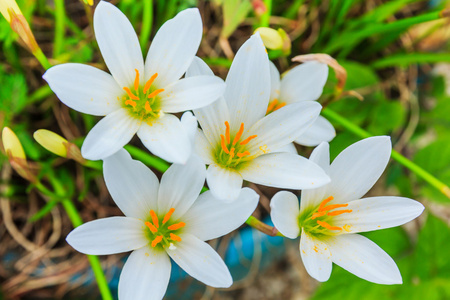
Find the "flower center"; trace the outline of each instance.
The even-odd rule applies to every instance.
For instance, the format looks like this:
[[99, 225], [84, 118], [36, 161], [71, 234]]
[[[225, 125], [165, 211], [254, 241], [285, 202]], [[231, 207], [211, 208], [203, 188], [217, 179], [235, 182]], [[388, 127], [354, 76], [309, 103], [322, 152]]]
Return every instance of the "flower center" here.
[[176, 234], [185, 226], [185, 222], [171, 222], [170, 219], [175, 209], [171, 208], [162, 219], [161, 223], [154, 210], [150, 210], [150, 220], [145, 223], [149, 230], [149, 238], [151, 241], [150, 245], [154, 248], [158, 246], [163, 248], [167, 247], [171, 249], [175, 249], [174, 242], [180, 242], [181, 240], [180, 236]]
[[230, 132], [230, 126], [228, 121], [225, 121], [225, 135], [221, 134], [221, 141], [220, 146], [216, 152], [216, 157], [217, 163], [225, 167], [229, 167], [234, 168], [242, 162], [250, 160], [254, 158], [246, 149], [249, 142], [253, 139], [257, 137], [257, 135], [251, 135], [244, 139], [242, 139], [244, 128], [244, 123], [241, 123], [240, 127], [233, 139], [231, 139]]
[[348, 209], [339, 210], [335, 210], [339, 208], [344, 208], [348, 206], [348, 204], [338, 204], [326, 205], [333, 200], [332, 195], [321, 202], [318, 208], [311, 210], [306, 211], [299, 216], [299, 223], [300, 227], [303, 227], [305, 231], [311, 234], [320, 235], [320, 234], [327, 235], [332, 235], [344, 230], [348, 231], [347, 225], [342, 227], [334, 226], [331, 225], [333, 217], [345, 213], [350, 213], [353, 211]]
[[152, 85], [154, 81], [157, 77], [158, 73], [153, 74], [150, 79], [146, 82], [144, 86], [140, 86], [140, 76], [139, 71], [135, 68], [136, 75], [133, 87], [133, 91], [128, 87], [123, 87], [123, 89], [126, 93], [123, 98], [122, 106], [128, 109], [131, 115], [138, 119], [145, 121], [153, 119], [160, 117], [161, 112], [160, 107], [160, 97], [157, 95], [164, 91], [164, 89], [158, 89]]
[[287, 104], [284, 102], [279, 102], [279, 100], [277, 99], [273, 99], [269, 104], [268, 109], [267, 107], [266, 115], [267, 115], [285, 106]]

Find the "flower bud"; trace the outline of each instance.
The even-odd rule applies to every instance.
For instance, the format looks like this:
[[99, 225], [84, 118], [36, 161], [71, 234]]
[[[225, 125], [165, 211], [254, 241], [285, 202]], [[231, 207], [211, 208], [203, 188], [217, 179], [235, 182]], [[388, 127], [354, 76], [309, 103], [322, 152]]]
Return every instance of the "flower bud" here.
[[83, 0], [84, 3], [90, 6], [93, 6], [93, 0]]
[[17, 4], [14, 0], [0, 0], [0, 11], [1, 13], [8, 22], [9, 23], [11, 23], [11, 16], [10, 11], [16, 14], [17, 15], [23, 15], [20, 9]]
[[291, 42], [289, 37], [284, 30], [280, 28], [277, 30], [271, 28], [265, 27], [260, 27], [255, 30], [255, 32], [259, 32], [260, 35], [266, 48], [273, 50], [280, 50], [286, 55], [290, 54], [291, 46]]
[[43, 147], [49, 151], [59, 156], [63, 157], [67, 157], [67, 147], [68, 141], [59, 135], [51, 131], [44, 129], [38, 129], [33, 135], [34, 139]]

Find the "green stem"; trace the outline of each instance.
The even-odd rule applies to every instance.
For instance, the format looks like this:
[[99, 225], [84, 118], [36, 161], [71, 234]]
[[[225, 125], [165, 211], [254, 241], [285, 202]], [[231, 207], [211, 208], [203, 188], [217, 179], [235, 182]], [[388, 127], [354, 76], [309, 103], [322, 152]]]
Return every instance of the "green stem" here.
[[55, 5], [55, 31], [54, 42], [53, 57], [57, 57], [58, 55], [62, 53], [64, 39], [65, 29], [65, 7], [64, 0], [56, 0], [54, 1]]
[[147, 47], [151, 32], [152, 27], [153, 15], [153, 0], [144, 0], [143, 3], [143, 15], [141, 31], [140, 36], [140, 43], [142, 51], [144, 54], [147, 48]]
[[50, 63], [45, 55], [39, 47], [37, 50], [33, 52], [33, 54], [45, 70], [50, 69], [48, 68], [52, 67], [51, 63]]
[[266, 7], [266, 11], [261, 15], [260, 23], [260, 27], [269, 27], [270, 23], [270, 19], [272, 10], [272, 0], [264, 0], [264, 3]]
[[136, 147], [129, 145], [128, 145], [124, 147], [133, 157], [139, 160], [145, 164], [154, 168], [161, 172], [165, 172], [170, 166], [170, 164], [158, 157], [156, 157]]
[[283, 236], [276, 228], [268, 225], [264, 223], [255, 217], [254, 216], [250, 216], [246, 221], [246, 224], [253, 228], [254, 228], [270, 236]]
[[[398, 152], [393, 150], [390, 156], [399, 163], [410, 170], [425, 181], [449, 198], [450, 198], [450, 190], [449, 186], [444, 183], [422, 168], [414, 163], [410, 160]], [[358, 136], [362, 138], [365, 138], [373, 136], [372, 134], [356, 125], [351, 122], [328, 108], [322, 109], [322, 114], [328, 119], [333, 121], [339, 124], [349, 131]]]

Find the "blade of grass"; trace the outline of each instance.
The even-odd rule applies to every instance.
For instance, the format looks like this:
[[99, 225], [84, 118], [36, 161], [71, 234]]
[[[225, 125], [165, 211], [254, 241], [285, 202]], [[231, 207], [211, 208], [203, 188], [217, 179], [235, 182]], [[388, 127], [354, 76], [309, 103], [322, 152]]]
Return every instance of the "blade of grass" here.
[[145, 53], [148, 47], [148, 44], [151, 32], [153, 19], [153, 1], [151, 0], [144, 0], [143, 3], [143, 14], [141, 31], [140, 36], [140, 42], [141, 48], [143, 53]]

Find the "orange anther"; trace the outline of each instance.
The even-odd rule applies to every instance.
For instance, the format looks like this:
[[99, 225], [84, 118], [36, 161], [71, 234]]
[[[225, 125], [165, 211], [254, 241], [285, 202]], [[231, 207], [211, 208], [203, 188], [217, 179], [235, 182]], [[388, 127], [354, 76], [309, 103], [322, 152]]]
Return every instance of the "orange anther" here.
[[237, 153], [237, 155], [239, 158], [243, 158], [242, 157], [250, 155], [250, 152], [248, 151], [246, 151], [242, 153]]
[[165, 215], [163, 219], [162, 224], [165, 224], [170, 218], [175, 210], [174, 208], [170, 208], [170, 209], [166, 215]]
[[159, 228], [159, 221], [157, 216], [154, 210], [150, 210], [150, 215], [152, 219], [152, 221], [156, 228]]
[[325, 207], [326, 204], [334, 199], [333, 196], [331, 196], [327, 198], [322, 201], [318, 209], [319, 212], [322, 211], [323, 207]]
[[234, 151], [235, 153], [235, 148], [231, 148], [230, 151], [229, 156], [230, 154], [230, 156], [232, 159], [235, 155]]
[[147, 112], [152, 112], [151, 105], [150, 107], [149, 101], [146, 101], [144, 107]]
[[159, 243], [162, 241], [163, 237], [164, 236], [158, 236], [152, 241], [151, 246], [154, 247]]
[[339, 211], [335, 211], [327, 213], [328, 216], [335, 216], [345, 213], [350, 213], [353, 211], [351, 210], [337, 210]]
[[139, 71], [136, 69], [135, 68], [136, 76], [134, 82], [134, 87], [135, 91], [138, 91], [139, 85], [139, 77], [140, 79]]
[[143, 92], [144, 94], [147, 93], [148, 90], [151, 86], [154, 81], [158, 75], [158, 73], [156, 73], [151, 76], [151, 77], [146, 83], [144, 87]]
[[185, 226], [185, 223], [183, 222], [179, 222], [181, 223], [178, 223], [168, 226], [168, 229], [171, 230], [176, 230], [181, 228]]
[[339, 208], [347, 207], [349, 205], [347, 204], [333, 204], [335, 205], [330, 205], [323, 207], [322, 207], [320, 211], [329, 211], [334, 209]]
[[240, 127], [234, 139], [232, 144], [235, 145], [237, 142], [241, 137], [244, 130], [244, 123], [241, 123]]
[[180, 242], [181, 240], [182, 239], [178, 236], [172, 233], [170, 233], [170, 239], [176, 241]]
[[317, 219], [317, 224], [318, 224], [323, 227], [329, 230], [342, 230], [342, 228], [340, 227], [335, 226], [331, 226], [331, 225], [325, 222], [318, 220]]
[[325, 215], [327, 213], [325, 212], [316, 212], [315, 214], [314, 212], [311, 218], [311, 220], [313, 220], [319, 217], [321, 217]]
[[275, 99], [271, 102], [270, 103], [267, 109], [266, 114], [272, 112], [272, 111], [277, 104], [278, 104], [278, 100], [276, 99]]
[[225, 142], [225, 138], [224, 135], [221, 135], [221, 146], [223, 150], [226, 154], [229, 154], [229, 151], [227, 147]]
[[149, 98], [153, 98], [159, 94], [160, 93], [164, 91], [164, 89], [158, 89], [154, 91], [147, 96]]
[[227, 143], [229, 144], [230, 142], [230, 126], [228, 121], [225, 121], [226, 131], [225, 135]]
[[137, 104], [136, 103], [135, 101], [131, 100], [126, 100], [125, 103], [125, 105], [129, 105], [133, 107], [134, 108], [135, 108]]
[[240, 145], [244, 145], [248, 143], [249, 141], [257, 137], [257, 135], [254, 135], [250, 136], [241, 142], [240, 141]]
[[127, 87], [125, 87], [123, 88], [131, 99], [136, 100], [140, 100], [140, 98], [133, 94], [129, 88]]
[[274, 111], [275, 111], [287, 105], [286, 104], [285, 102], [281, 102], [283, 103], [279, 103], [274, 109]]
[[152, 233], [156, 233], [158, 230], [153, 224], [149, 222], [145, 222], [145, 225], [149, 228]]

